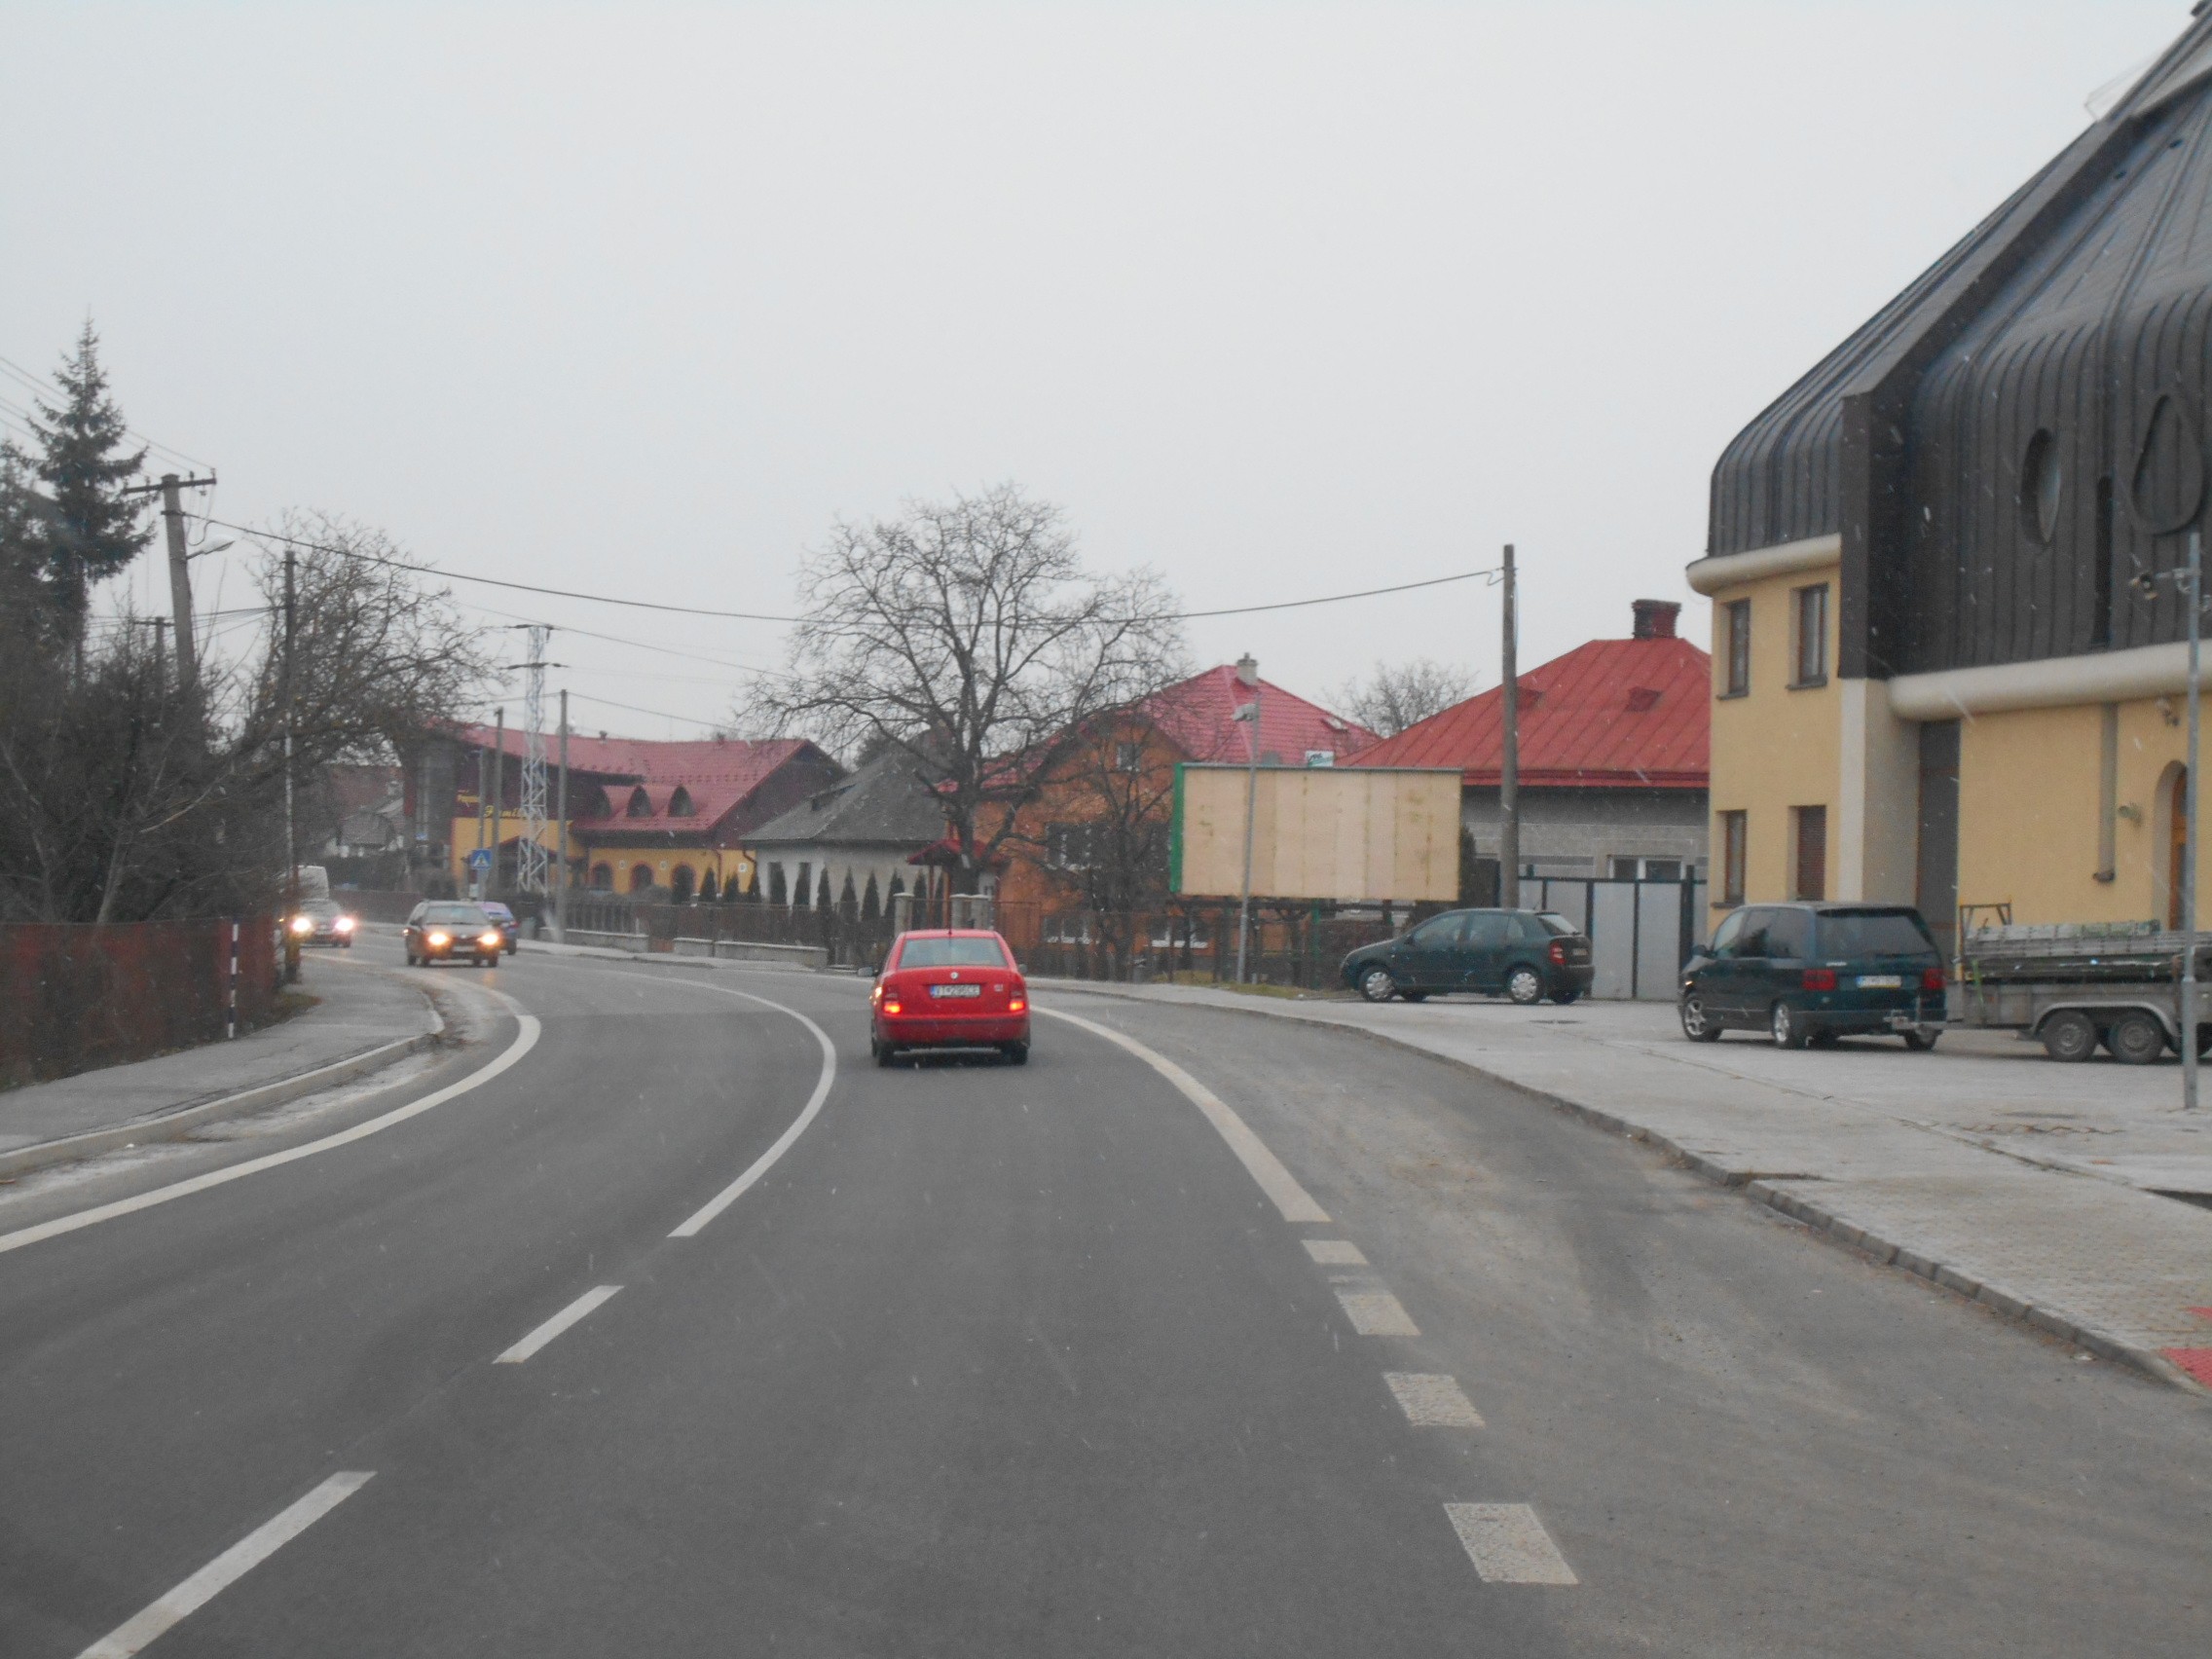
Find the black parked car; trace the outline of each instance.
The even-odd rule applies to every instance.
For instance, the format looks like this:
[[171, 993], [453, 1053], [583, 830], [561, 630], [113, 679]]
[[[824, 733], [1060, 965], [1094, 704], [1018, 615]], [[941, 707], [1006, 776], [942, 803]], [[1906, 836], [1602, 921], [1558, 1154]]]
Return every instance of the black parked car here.
[[1746, 906], [1729, 914], [1684, 967], [1679, 1013], [1683, 1032], [1691, 1041], [1714, 1042], [1729, 1027], [1764, 1031], [1780, 1047], [1826, 1046], [1846, 1034], [1895, 1034], [1915, 1051], [1934, 1049], [1945, 1016], [1945, 977], [1940, 953], [1919, 911], [1908, 906], [1798, 903]]
[[417, 906], [403, 929], [403, 948], [408, 966], [469, 958], [480, 968], [495, 966], [505, 941], [497, 922], [474, 903], [427, 902]]
[[1530, 910], [1467, 909], [1449, 911], [1420, 922], [1397, 938], [1362, 947], [1347, 954], [1341, 969], [1346, 983], [1373, 1002], [1387, 1001], [1394, 995], [1413, 1003], [1447, 992], [1501, 993], [1518, 1004], [1532, 1005], [1546, 997], [1565, 1005], [1589, 991], [1594, 972], [1589, 940], [1566, 917]]

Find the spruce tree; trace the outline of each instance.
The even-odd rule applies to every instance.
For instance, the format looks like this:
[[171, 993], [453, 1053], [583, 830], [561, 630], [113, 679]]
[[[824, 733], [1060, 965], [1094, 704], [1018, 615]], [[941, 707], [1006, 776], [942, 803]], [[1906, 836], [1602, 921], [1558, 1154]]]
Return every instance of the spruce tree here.
[[98, 338], [88, 318], [73, 356], [65, 357], [56, 378], [63, 395], [58, 406], [40, 401], [31, 427], [41, 447], [36, 472], [48, 495], [43, 539], [45, 581], [63, 633], [72, 640], [82, 637], [91, 584], [119, 572], [152, 542], [142, 498], [128, 498], [119, 492], [141, 471], [146, 450], [125, 451], [129, 435], [98, 360]]
[[0, 618], [5, 620], [13, 637], [37, 638], [43, 631], [36, 626], [47, 609], [44, 577], [45, 500], [36, 491], [30, 459], [11, 441], [0, 438]]

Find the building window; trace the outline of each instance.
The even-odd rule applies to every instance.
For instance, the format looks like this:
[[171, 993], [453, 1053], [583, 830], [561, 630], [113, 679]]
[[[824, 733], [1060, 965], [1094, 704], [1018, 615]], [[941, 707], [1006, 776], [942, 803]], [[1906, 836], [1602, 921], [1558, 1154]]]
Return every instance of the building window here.
[[1047, 863], [1051, 867], [1066, 870], [1081, 870], [1092, 867], [1096, 861], [1095, 837], [1096, 826], [1088, 823], [1066, 824], [1050, 825], [1047, 833]]
[[1826, 807], [1820, 805], [1793, 808], [1794, 832], [1792, 898], [1804, 901], [1819, 901], [1825, 899]]
[[633, 819], [649, 817], [653, 815], [652, 805], [645, 790], [642, 786], [634, 788], [626, 807], [626, 815]]
[[1723, 610], [1723, 661], [1725, 670], [1724, 696], [1734, 697], [1748, 695], [1751, 683], [1751, 602], [1746, 599], [1730, 602]]
[[1827, 642], [1828, 585], [1822, 584], [1795, 590], [1793, 596], [1793, 688], [1825, 684], [1827, 678]]
[[1140, 770], [1142, 765], [1142, 745], [1134, 741], [1119, 741], [1116, 745], [1116, 769], [1123, 772], [1134, 773]]
[[1719, 813], [1720, 873], [1720, 891], [1714, 903], [1724, 906], [1737, 906], [1745, 903], [1748, 812], [1737, 810]]
[[591, 888], [598, 891], [611, 891], [613, 886], [613, 873], [610, 866], [604, 862], [595, 864], [591, 868], [590, 884]]

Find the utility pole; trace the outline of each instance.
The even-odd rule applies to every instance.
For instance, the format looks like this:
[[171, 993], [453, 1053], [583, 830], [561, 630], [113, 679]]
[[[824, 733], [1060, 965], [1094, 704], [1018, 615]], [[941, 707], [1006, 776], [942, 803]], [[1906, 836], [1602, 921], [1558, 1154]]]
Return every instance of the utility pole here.
[[1255, 835], [1257, 778], [1260, 760], [1260, 739], [1261, 690], [1256, 659], [1247, 652], [1235, 665], [1237, 682], [1253, 691], [1252, 703], [1236, 710], [1233, 718], [1238, 721], [1249, 720], [1249, 759], [1242, 882], [1238, 920], [1237, 983], [1248, 983], [1247, 963]]
[[557, 876], [553, 890], [554, 939], [557, 943], [565, 943], [566, 897], [571, 875], [568, 839], [569, 835], [568, 796], [569, 793], [569, 691], [564, 687], [560, 693], [560, 716], [555, 834], [557, 847]]
[[1521, 903], [1520, 881], [1521, 852], [1519, 790], [1517, 640], [1517, 583], [1514, 546], [1506, 543], [1502, 554], [1502, 744], [1499, 810], [1500, 885], [1498, 902], [1502, 908], [1517, 909]]
[[504, 710], [502, 705], [497, 712], [497, 731], [493, 766], [491, 865], [485, 875], [485, 899], [496, 898], [502, 831]]
[[155, 676], [157, 686], [166, 688], [167, 682], [166, 638], [170, 619], [157, 617], [149, 619], [155, 631]]
[[300, 976], [300, 942], [291, 924], [299, 910], [299, 875], [295, 817], [294, 742], [294, 703], [296, 645], [296, 554], [287, 548], [283, 564], [284, 653], [282, 677], [283, 712], [284, 810], [288, 870], [284, 936], [284, 980], [296, 984]]
[[172, 601], [172, 618], [176, 632], [177, 689], [180, 695], [190, 694], [197, 681], [197, 649], [193, 616], [184, 516], [180, 498], [182, 489], [213, 486], [218, 480], [212, 472], [204, 478], [196, 476], [183, 478], [174, 473], [164, 474], [158, 484], [132, 487], [120, 493], [125, 496], [161, 494]]
[[2180, 1025], [2184, 1110], [2198, 1108], [2199, 1061], [2198, 1051], [2199, 991], [2197, 977], [2196, 899], [2199, 842], [2199, 748], [2201, 689], [2200, 651], [2203, 567], [2201, 529], [2191, 530], [2187, 582], [2189, 626], [2187, 739], [2185, 785], [2185, 837], [2179, 884], [2183, 940], [2183, 965], [2180, 989]]

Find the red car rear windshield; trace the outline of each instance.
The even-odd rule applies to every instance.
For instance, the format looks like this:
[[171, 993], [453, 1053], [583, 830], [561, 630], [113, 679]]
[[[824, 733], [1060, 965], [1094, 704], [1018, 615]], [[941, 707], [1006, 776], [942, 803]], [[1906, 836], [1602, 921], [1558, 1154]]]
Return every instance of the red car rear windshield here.
[[908, 938], [903, 946], [898, 965], [900, 969], [960, 968], [967, 967], [1001, 968], [1011, 966], [997, 940], [981, 938]]

